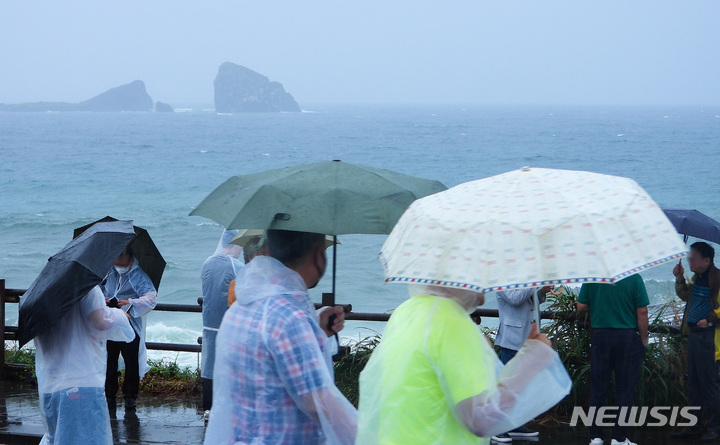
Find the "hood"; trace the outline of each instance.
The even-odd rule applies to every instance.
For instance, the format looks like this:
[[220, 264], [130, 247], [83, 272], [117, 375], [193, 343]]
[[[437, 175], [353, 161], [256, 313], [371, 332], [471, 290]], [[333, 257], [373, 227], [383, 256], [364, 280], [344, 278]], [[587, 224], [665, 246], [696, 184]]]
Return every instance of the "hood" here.
[[246, 305], [267, 297], [288, 294], [307, 293], [307, 287], [301, 276], [296, 272], [290, 269], [274, 258], [267, 256], [257, 256], [239, 271], [235, 281], [236, 304]]

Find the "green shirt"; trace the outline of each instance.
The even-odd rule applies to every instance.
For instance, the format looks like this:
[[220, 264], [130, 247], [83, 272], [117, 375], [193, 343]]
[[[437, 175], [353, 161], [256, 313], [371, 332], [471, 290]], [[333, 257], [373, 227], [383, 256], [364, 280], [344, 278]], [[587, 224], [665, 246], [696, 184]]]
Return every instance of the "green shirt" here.
[[592, 327], [598, 329], [637, 329], [637, 317], [636, 309], [649, 306], [649, 300], [643, 279], [639, 274], [633, 274], [613, 284], [590, 283], [582, 285], [578, 298], [578, 302], [589, 306], [590, 315]]

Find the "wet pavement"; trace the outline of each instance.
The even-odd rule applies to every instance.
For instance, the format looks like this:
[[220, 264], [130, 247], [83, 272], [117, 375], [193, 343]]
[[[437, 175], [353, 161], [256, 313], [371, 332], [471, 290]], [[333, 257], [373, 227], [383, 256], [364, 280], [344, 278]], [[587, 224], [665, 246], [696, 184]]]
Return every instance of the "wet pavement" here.
[[[540, 431], [540, 438], [532, 442], [528, 441], [512, 440], [515, 445], [521, 444], [538, 443], [554, 445], [587, 445], [590, 441], [590, 437], [586, 428], [576, 428], [565, 425], [554, 425], [550, 426], [542, 425], [529, 425], [534, 429]], [[688, 444], [697, 445], [700, 440], [688, 440], [670, 439], [671, 429], [666, 428], [646, 427], [644, 428], [630, 428], [628, 434], [631, 441], [640, 445], [681, 445]], [[611, 430], [608, 428], [606, 432], [605, 444], [611, 444], [610, 436]]]
[[[118, 419], [111, 421], [115, 444], [202, 444], [204, 435], [204, 422], [198, 400], [174, 397], [141, 395], [137, 401], [136, 413], [125, 412], [120, 399], [118, 404], [117, 415]], [[11, 381], [0, 381], [0, 444], [38, 444], [43, 433], [43, 429], [38, 402], [37, 389], [32, 385]]]
[[[141, 395], [138, 399], [137, 413], [125, 412], [119, 399], [117, 414], [118, 420], [112, 421], [115, 444], [202, 444], [204, 433], [204, 422], [198, 400], [177, 397]], [[43, 432], [42, 422], [39, 412], [37, 393], [34, 386], [13, 381], [0, 381], [0, 444], [38, 444]], [[583, 428], [575, 428], [564, 425], [531, 425], [530, 427], [540, 432], [540, 437], [528, 440], [513, 440], [513, 444], [585, 445], [589, 443], [588, 431]], [[648, 427], [643, 429], [633, 429], [630, 433], [630, 439], [640, 445], [671, 445], [694, 444], [699, 441], [672, 440], [668, 429], [652, 428]], [[609, 437], [605, 443], [610, 444]]]

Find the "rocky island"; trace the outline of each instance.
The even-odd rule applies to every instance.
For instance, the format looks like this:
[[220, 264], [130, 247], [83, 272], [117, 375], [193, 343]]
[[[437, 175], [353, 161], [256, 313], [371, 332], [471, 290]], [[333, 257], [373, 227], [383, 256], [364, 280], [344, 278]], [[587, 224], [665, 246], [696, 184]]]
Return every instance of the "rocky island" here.
[[216, 112], [221, 113], [250, 112], [301, 112], [300, 108], [291, 94], [287, 93], [281, 83], [274, 81], [270, 81], [268, 77], [242, 66], [228, 62], [221, 64], [214, 82], [214, 99]]
[[20, 112], [25, 111], [31, 112], [66, 111], [114, 112], [125, 111], [153, 111], [153, 101], [147, 92], [143, 80], [137, 80], [127, 84], [112, 88], [88, 100], [78, 103], [56, 102], [41, 102], [17, 104], [0, 104], [0, 111]]
[[155, 112], [170, 112], [170, 113], [174, 112], [174, 110], [171, 105], [168, 104], [163, 102], [158, 101], [155, 105]]

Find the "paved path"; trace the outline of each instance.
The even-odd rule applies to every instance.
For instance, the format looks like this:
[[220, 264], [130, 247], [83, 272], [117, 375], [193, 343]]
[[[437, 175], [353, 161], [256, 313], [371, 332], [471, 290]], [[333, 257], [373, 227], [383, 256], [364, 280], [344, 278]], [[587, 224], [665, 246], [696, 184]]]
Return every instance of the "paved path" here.
[[[120, 402], [117, 413], [118, 420], [112, 421], [115, 444], [175, 444], [179, 445], [192, 444], [202, 444], [204, 432], [202, 413], [194, 400], [183, 399], [175, 397], [155, 397], [140, 395], [136, 415], [126, 414]], [[30, 385], [9, 381], [0, 381], [0, 443], [15, 444], [38, 444], [43, 433], [36, 388]]]
[[[120, 402], [117, 414], [118, 420], [112, 421], [115, 444], [169, 444], [174, 445], [203, 444], [204, 424], [201, 411], [198, 405], [199, 401], [174, 397], [164, 397], [141, 396], [138, 400], [137, 417], [125, 413]], [[9, 381], [0, 381], [0, 444], [38, 444], [43, 431], [36, 390], [32, 385]], [[590, 442], [586, 431], [565, 426], [532, 426], [541, 432], [540, 437], [530, 441], [512, 441], [515, 445], [535, 443], [554, 445], [585, 445]], [[670, 440], [668, 429], [650, 428], [631, 432], [631, 439], [640, 445], [666, 445], [695, 443]]]

